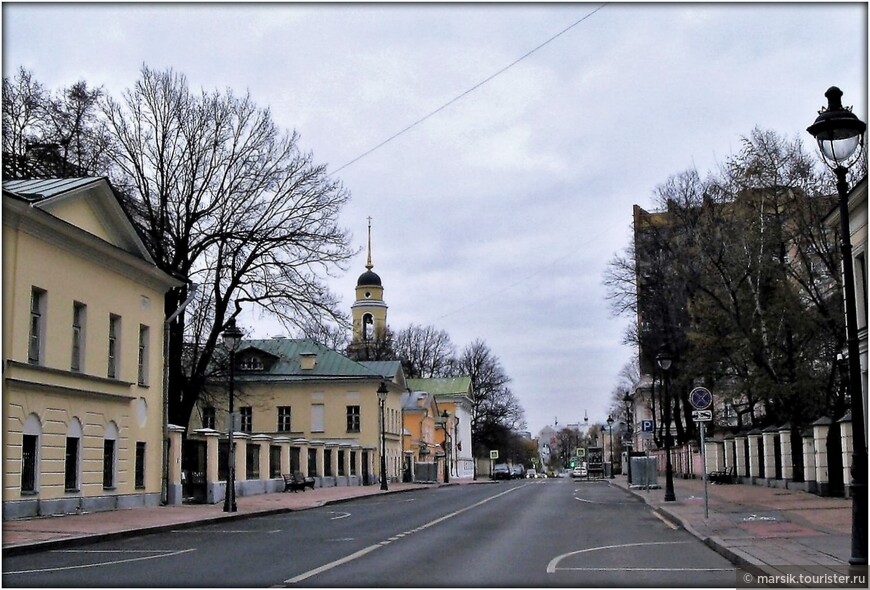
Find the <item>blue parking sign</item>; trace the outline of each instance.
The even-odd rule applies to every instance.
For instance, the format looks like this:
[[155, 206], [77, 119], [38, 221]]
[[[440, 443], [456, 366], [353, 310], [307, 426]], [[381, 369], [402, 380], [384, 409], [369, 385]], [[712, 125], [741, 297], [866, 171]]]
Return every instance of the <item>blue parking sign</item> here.
[[654, 422], [651, 420], [643, 420], [642, 423], [642, 432], [654, 432]]

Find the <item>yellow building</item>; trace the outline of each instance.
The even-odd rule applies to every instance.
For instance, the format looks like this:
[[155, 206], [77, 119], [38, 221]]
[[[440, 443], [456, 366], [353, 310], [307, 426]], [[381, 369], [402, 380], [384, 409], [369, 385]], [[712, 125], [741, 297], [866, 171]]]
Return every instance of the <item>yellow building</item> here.
[[[441, 416], [435, 432], [434, 442], [446, 451], [450, 477], [469, 478], [474, 476], [474, 463], [472, 443], [473, 393], [471, 378], [467, 376], [458, 377], [408, 379], [408, 387], [415, 391], [425, 391], [432, 396]], [[447, 412], [446, 418], [442, 415]]]
[[182, 283], [159, 271], [122, 208], [109, 182], [102, 178], [3, 181], [3, 519], [159, 504], [161, 497], [163, 422], [162, 363], [163, 305], [165, 291]]
[[[263, 340], [243, 340], [235, 356], [234, 387], [234, 409], [240, 416], [234, 436], [236, 447], [236, 493], [240, 496], [283, 490], [282, 474], [297, 471], [314, 478], [318, 487], [375, 484], [380, 476], [380, 411], [378, 390], [384, 383], [388, 390], [384, 411], [387, 478], [396, 481], [401, 473], [401, 446], [402, 416], [400, 398], [405, 385], [400, 361], [358, 362], [310, 340], [275, 338]], [[225, 438], [228, 404], [222, 400], [200, 406], [192, 418], [186, 455], [202, 457], [203, 464], [193, 470], [204, 471], [208, 462], [224, 466], [227, 453]], [[225, 472], [207, 480], [203, 500], [212, 503], [221, 501], [225, 494]], [[221, 436], [217, 459], [192, 447], [206, 448], [207, 437]], [[280, 453], [282, 444], [290, 447], [286, 462]], [[276, 449], [271, 459], [266, 456], [270, 449]]]

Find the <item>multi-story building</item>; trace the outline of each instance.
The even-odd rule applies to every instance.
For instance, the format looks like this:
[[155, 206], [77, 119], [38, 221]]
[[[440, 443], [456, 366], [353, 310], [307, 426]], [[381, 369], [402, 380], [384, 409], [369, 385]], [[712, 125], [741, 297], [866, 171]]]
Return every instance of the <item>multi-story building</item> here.
[[161, 500], [163, 427], [163, 304], [165, 292], [182, 283], [157, 269], [107, 180], [103, 178], [4, 181], [3, 186], [3, 486], [3, 519], [159, 504]]

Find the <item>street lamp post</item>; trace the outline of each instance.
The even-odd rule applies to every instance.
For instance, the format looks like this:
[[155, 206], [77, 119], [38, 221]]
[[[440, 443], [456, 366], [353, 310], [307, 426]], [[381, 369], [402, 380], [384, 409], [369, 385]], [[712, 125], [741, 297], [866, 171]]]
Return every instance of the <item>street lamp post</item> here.
[[664, 375], [664, 387], [665, 391], [664, 410], [665, 432], [666, 474], [666, 484], [664, 500], [668, 503], [676, 500], [674, 491], [673, 478], [673, 469], [671, 459], [671, 404], [669, 386], [669, 370], [672, 364], [672, 359], [669, 353], [663, 351], [658, 354], [656, 360]]
[[610, 478], [613, 479], [615, 478], [614, 471], [613, 442], [612, 427], [614, 420], [612, 415], [608, 415], [607, 422], [609, 429], [610, 463]]
[[846, 320], [850, 404], [853, 433], [853, 447], [851, 471], [852, 521], [852, 539], [850, 563], [854, 565], [867, 565], [867, 456], [857, 321], [855, 287], [848, 202], [847, 174], [849, 167], [859, 159], [863, 147], [866, 124], [855, 116], [850, 109], [842, 106], [842, 91], [836, 87], [830, 87], [825, 94], [829, 105], [820, 111], [816, 120], [807, 130], [817, 140], [824, 162], [836, 174], [839, 205], [841, 251]]
[[242, 331], [236, 326], [235, 319], [230, 319], [222, 335], [224, 345], [229, 351], [229, 397], [228, 454], [228, 466], [226, 490], [223, 509], [224, 512], [237, 512], [235, 488], [235, 454], [233, 433], [235, 426], [233, 417], [234, 407], [234, 375], [235, 353], [243, 335]]
[[379, 401], [380, 413], [381, 433], [380, 476], [380, 489], [387, 492], [388, 488], [386, 470], [386, 456], [385, 417], [385, 403], [389, 392], [387, 387], [386, 382], [382, 381], [377, 391]]
[[448, 422], [450, 414], [447, 410], [444, 410], [441, 416], [445, 437], [445, 454], [444, 477], [444, 482], [449, 484], [449, 464], [451, 452], [450, 451], [451, 442], [448, 430]]

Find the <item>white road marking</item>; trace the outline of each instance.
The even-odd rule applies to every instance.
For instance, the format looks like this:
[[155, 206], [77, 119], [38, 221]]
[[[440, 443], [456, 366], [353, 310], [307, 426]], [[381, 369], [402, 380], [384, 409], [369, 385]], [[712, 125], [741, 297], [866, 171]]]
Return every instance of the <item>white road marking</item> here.
[[244, 530], [240, 529], [236, 530], [230, 529], [208, 530], [210, 531], [181, 529], [179, 530], [172, 530], [171, 533], [178, 534], [198, 534], [203, 535], [226, 534], [274, 534], [282, 531], [280, 529], [268, 530]]
[[726, 571], [734, 571], [736, 568], [649, 568], [627, 567], [569, 567], [567, 568], [558, 568], [558, 571], [616, 571], [639, 572], [703, 572]]
[[335, 520], [347, 518], [351, 516], [351, 513], [345, 512], [333, 512], [330, 514], [336, 514], [340, 516], [335, 516], [330, 519], [331, 520]]
[[570, 556], [596, 551], [611, 549], [621, 549], [629, 547], [663, 545], [689, 544], [691, 542], [686, 541], [682, 542], [654, 542], [638, 543], [624, 544], [596, 547], [571, 552], [555, 557], [548, 565], [546, 570], [548, 574], [557, 572], [558, 563], [563, 559]]
[[[400, 538], [400, 536], [396, 536], [367, 547], [354, 553], [309, 571], [283, 581], [285, 585], [298, 583], [307, 579], [345, 564], [364, 556], [373, 551], [387, 545]], [[443, 516], [402, 534], [401, 536], [410, 535], [441, 523], [458, 515], [482, 505], [495, 499], [517, 490], [525, 486], [519, 486], [499, 493], [476, 503]]]
[[2, 575], [10, 575], [39, 573], [61, 571], [99, 567], [155, 559], [169, 557], [194, 551], [197, 549], [193, 548], [191, 549], [177, 551], [155, 555], [97, 563], [58, 567], [29, 570], [9, 571], [4, 571]]

